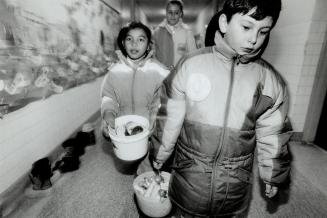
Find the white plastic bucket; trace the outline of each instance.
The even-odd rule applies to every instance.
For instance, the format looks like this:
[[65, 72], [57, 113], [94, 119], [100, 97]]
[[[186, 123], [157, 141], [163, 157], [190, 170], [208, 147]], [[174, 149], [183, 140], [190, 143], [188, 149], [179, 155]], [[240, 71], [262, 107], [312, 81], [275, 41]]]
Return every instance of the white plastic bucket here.
[[145, 118], [141, 116], [135, 115], [125, 115], [115, 119], [115, 128], [124, 125], [129, 122], [132, 121], [144, 127], [145, 127], [144, 131], [138, 134], [130, 136], [119, 136], [109, 131], [109, 135], [114, 145], [114, 152], [117, 157], [122, 160], [131, 161], [139, 159], [146, 155], [148, 148], [149, 126], [149, 121]]
[[[135, 187], [139, 184], [139, 182], [143, 181], [145, 177], [149, 178], [155, 175], [154, 171], [151, 171], [141, 174], [135, 178], [133, 182], [133, 186], [136, 197], [137, 203], [142, 212], [146, 215], [150, 217], [163, 217], [169, 214], [172, 208], [172, 206], [171, 202], [169, 198], [160, 199], [156, 198], [146, 197], [137, 191]], [[164, 181], [168, 181], [164, 189], [168, 191], [168, 187], [171, 175], [170, 173], [162, 171], [161, 175], [164, 179]]]

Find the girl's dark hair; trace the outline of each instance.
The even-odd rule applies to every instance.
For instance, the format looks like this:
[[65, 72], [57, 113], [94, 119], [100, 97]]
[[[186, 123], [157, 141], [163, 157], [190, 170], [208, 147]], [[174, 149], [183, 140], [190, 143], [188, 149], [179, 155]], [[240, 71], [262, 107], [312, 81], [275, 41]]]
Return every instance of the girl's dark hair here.
[[166, 11], [168, 7], [170, 4], [178, 5], [179, 6], [183, 16], [184, 12], [183, 14], [183, 3], [181, 1], [177, 0], [172, 0], [168, 2], [166, 7]]
[[121, 29], [118, 35], [117, 40], [117, 44], [122, 53], [125, 57], [127, 57], [127, 53], [125, 48], [123, 42], [126, 38], [129, 31], [138, 28], [144, 30], [145, 33], [147, 37], [149, 46], [152, 42], [151, 33], [151, 31], [147, 26], [140, 22], [137, 22], [133, 21], [126, 26]]
[[272, 17], [273, 21], [273, 26], [275, 25], [278, 19], [281, 9], [281, 0], [226, 0], [223, 7], [222, 12], [222, 13], [226, 15], [228, 23], [230, 21], [233, 15], [237, 13], [246, 14], [250, 11], [255, 8], [255, 10], [250, 16], [255, 19], [257, 20], [261, 20], [268, 16]]

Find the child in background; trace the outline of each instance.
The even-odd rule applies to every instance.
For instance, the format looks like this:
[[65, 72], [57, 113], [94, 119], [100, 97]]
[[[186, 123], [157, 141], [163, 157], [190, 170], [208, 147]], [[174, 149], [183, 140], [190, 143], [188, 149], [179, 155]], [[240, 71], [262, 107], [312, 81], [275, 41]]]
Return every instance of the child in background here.
[[168, 98], [165, 110], [159, 110], [157, 128], [152, 140], [156, 145], [153, 164], [154, 168], [159, 169], [175, 149], [173, 169], [169, 193], [172, 202], [177, 206], [177, 210], [181, 217], [243, 217], [248, 208], [251, 194], [252, 170], [255, 149], [257, 148], [259, 174], [265, 185], [266, 197], [271, 198], [277, 194], [279, 185], [288, 179], [290, 168], [290, 157], [288, 151], [288, 144], [291, 134], [291, 126], [287, 118], [289, 99], [286, 84], [279, 73], [269, 64], [260, 57], [267, 38], [278, 19], [281, 8], [281, 0], [226, 0], [220, 16], [215, 20], [219, 25], [219, 29], [215, 35], [215, 46], [204, 48], [193, 53], [179, 62], [175, 74], [171, 76], [166, 86]]
[[166, 19], [164, 19], [154, 31], [153, 35], [155, 46], [155, 56], [161, 63], [165, 64], [168, 68], [172, 69], [180, 59], [184, 55], [189, 52], [196, 49], [196, 45], [194, 37], [192, 32], [187, 25], [183, 23], [182, 19], [183, 15], [183, 3], [179, 0], [172, 0], [167, 3], [166, 9]]
[[102, 129], [105, 136], [109, 137], [109, 128], [115, 128], [115, 118], [124, 115], [139, 115], [148, 119], [150, 123], [150, 130], [153, 129], [156, 115], [160, 101], [160, 93], [162, 82], [170, 72], [161, 64], [152, 58], [153, 52], [151, 48], [151, 30], [140, 22], [133, 22], [121, 29], [117, 38], [117, 41], [120, 51], [116, 51], [119, 61], [111, 66], [102, 84], [101, 91], [102, 102], [101, 103], [101, 114], [103, 122]]

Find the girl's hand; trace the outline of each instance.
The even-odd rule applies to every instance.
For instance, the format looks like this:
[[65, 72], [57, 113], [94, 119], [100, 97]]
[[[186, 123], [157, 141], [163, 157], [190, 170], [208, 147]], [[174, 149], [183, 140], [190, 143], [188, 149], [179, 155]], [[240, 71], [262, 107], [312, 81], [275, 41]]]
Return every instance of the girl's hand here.
[[116, 134], [115, 131], [115, 129], [111, 128], [111, 126], [107, 123], [109, 122], [103, 121], [102, 127], [103, 135], [109, 138], [109, 133], [112, 134]]
[[266, 188], [265, 193], [266, 197], [270, 198], [274, 197], [277, 193], [278, 191], [278, 187], [267, 184], [266, 183]]

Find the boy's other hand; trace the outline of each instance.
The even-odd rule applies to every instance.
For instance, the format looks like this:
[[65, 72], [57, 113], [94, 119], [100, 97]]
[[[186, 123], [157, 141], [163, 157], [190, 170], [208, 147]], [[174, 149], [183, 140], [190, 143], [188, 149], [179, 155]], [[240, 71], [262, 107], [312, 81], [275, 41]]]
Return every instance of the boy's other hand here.
[[266, 197], [270, 198], [274, 197], [277, 193], [278, 191], [278, 187], [270, 185], [271, 184], [266, 184], [266, 188], [265, 193]]
[[159, 170], [162, 168], [163, 164], [163, 163], [157, 160], [154, 160], [153, 163], [153, 168]]

